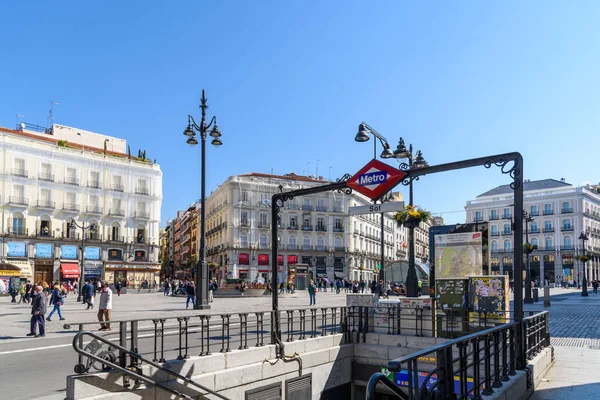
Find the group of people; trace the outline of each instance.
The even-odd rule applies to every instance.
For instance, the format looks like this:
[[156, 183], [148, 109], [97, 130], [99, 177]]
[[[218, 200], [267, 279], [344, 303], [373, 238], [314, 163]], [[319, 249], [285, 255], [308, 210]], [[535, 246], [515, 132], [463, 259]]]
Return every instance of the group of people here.
[[[26, 303], [31, 303], [32, 311], [31, 309], [30, 331], [26, 336], [41, 337], [45, 337], [45, 321], [51, 321], [52, 316], [57, 313], [61, 321], [65, 319], [62, 314], [61, 309], [65, 302], [68, 292], [62, 285], [55, 284], [49, 294], [42, 284], [32, 285], [29, 280], [25, 285], [25, 294], [24, 298]], [[97, 317], [100, 322], [100, 331], [111, 331], [110, 323], [112, 306], [112, 291], [109, 287], [108, 282], [102, 282], [100, 286], [100, 297]], [[83, 299], [82, 304], [86, 304], [88, 309], [93, 308], [96, 295], [96, 288], [90, 281], [86, 281], [86, 284], [82, 287], [81, 292]], [[49, 305], [53, 306], [52, 311], [45, 317]]]
[[[186, 294], [186, 309], [190, 308], [189, 307], [190, 303], [194, 306], [196, 299], [196, 287], [194, 281], [193, 281], [186, 278], [177, 282], [174, 280], [166, 280], [163, 284], [164, 289], [163, 294], [165, 296], [174, 296], [177, 294]], [[217, 279], [209, 280], [208, 287], [209, 302], [214, 302], [213, 292], [218, 289], [218, 284], [216, 280]]]

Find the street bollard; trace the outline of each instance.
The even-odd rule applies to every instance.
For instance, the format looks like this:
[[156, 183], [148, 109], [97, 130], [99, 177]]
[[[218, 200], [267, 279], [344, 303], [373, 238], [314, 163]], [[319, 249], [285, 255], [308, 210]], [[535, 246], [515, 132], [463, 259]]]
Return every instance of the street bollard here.
[[551, 306], [550, 301], [550, 289], [548, 285], [544, 286], [544, 307], [549, 307]]
[[538, 302], [539, 300], [539, 292], [537, 288], [534, 288], [533, 291], [533, 302]]

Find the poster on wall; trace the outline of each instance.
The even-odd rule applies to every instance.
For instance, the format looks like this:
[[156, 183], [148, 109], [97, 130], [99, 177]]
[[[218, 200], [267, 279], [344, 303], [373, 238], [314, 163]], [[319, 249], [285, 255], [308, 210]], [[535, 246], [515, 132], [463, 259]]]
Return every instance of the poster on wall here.
[[26, 257], [26, 246], [24, 242], [8, 242], [8, 257]]
[[90, 260], [100, 260], [100, 248], [96, 247], [85, 247], [85, 251], [84, 253], [85, 259]]
[[61, 259], [77, 260], [77, 246], [69, 245], [62, 245], [61, 248]]
[[36, 258], [52, 258], [52, 253], [53, 245], [51, 244], [37, 244], [35, 245], [36, 253]]
[[467, 292], [468, 280], [464, 279], [436, 279], [436, 284], [435, 288], [436, 292], [436, 297], [439, 307], [443, 310], [467, 310]]
[[505, 323], [509, 321], [508, 281], [505, 276], [482, 276], [469, 278], [469, 320], [472, 326], [480, 326], [479, 321], [483, 318], [492, 323]]
[[436, 279], [447, 278], [466, 278], [469, 276], [477, 276], [482, 274], [483, 263], [482, 232], [466, 232], [464, 233], [455, 233], [435, 236], [435, 264], [436, 270], [435, 275]]

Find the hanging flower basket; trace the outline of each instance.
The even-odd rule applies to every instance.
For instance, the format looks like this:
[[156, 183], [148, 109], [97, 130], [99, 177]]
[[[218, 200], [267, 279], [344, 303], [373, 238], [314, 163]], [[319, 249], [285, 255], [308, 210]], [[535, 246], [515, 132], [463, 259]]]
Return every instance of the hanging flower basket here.
[[409, 228], [418, 226], [421, 222], [425, 222], [429, 220], [431, 213], [422, 209], [418, 209], [414, 206], [406, 206], [404, 210], [396, 213], [394, 217], [399, 227], [405, 226], [405, 227]]
[[527, 242], [523, 244], [523, 252], [526, 254], [531, 254], [533, 251], [538, 249], [538, 246], [536, 245], [532, 245], [531, 243]]
[[582, 255], [578, 257], [578, 260], [584, 263], [585, 263], [591, 260], [587, 255]]

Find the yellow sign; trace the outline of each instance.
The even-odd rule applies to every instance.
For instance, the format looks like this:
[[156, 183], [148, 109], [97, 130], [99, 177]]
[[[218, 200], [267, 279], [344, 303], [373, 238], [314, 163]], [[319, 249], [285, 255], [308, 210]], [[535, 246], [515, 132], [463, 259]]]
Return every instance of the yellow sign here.
[[0, 276], [9, 276], [20, 277], [20, 270], [0, 270]]

